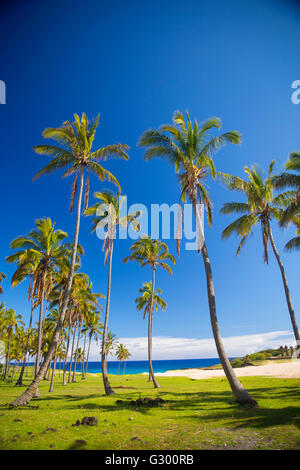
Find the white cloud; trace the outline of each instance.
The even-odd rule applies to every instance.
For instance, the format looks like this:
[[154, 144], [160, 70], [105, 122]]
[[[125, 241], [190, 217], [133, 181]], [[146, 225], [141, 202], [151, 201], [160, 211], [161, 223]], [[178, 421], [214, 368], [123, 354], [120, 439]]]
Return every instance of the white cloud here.
[[[153, 338], [153, 359], [161, 360], [172, 359], [214, 358], [218, 356], [213, 338], [206, 339], [158, 336]], [[234, 336], [223, 338], [225, 349], [229, 357], [237, 357], [252, 353], [263, 349], [272, 348], [276, 348], [283, 344], [291, 345], [293, 342], [293, 334], [289, 331], [276, 331], [266, 333], [238, 336]], [[118, 341], [126, 345], [131, 353], [131, 360], [147, 360], [147, 337], [121, 337]], [[95, 343], [91, 343], [90, 361], [100, 361], [100, 345]], [[114, 360], [111, 356], [108, 360]]]

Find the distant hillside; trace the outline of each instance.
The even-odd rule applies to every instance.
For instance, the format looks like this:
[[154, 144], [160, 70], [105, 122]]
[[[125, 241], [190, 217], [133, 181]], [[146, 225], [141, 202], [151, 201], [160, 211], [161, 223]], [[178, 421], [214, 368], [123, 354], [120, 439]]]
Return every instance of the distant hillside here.
[[[259, 365], [265, 361], [272, 360], [283, 361], [290, 360], [295, 348], [286, 346], [275, 349], [268, 349], [257, 352], [252, 354], [246, 355], [243, 357], [234, 359], [230, 361], [233, 367], [234, 368]], [[217, 369], [221, 369], [223, 365], [219, 364], [214, 366], [208, 367], [202, 369], [208, 370]]]
[[268, 360], [285, 360], [290, 359], [294, 351], [293, 347], [284, 346], [286, 347], [281, 347], [277, 349], [268, 349], [264, 350], [245, 356], [241, 358], [237, 358], [231, 361], [232, 367], [243, 367], [251, 365], [258, 365], [255, 363]]

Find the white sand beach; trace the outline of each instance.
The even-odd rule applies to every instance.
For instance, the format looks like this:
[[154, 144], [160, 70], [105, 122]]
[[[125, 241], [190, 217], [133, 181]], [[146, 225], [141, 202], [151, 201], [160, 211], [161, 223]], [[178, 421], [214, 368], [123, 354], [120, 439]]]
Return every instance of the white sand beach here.
[[[249, 366], [241, 368], [235, 368], [234, 370], [238, 377], [253, 376], [266, 376], [282, 378], [300, 378], [300, 360], [287, 363], [270, 364], [258, 366]], [[206, 379], [225, 376], [223, 369], [219, 370], [209, 370], [189, 369], [184, 370], [179, 370], [167, 371], [163, 373], [156, 373], [155, 376], [176, 377], [185, 377], [193, 379]]]

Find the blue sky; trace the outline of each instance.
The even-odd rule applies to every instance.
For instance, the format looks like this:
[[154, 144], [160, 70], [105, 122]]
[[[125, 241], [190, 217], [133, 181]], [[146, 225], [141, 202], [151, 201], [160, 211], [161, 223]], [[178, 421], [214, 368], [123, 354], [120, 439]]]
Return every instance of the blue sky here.
[[[258, 163], [265, 168], [274, 157], [280, 170], [290, 151], [300, 149], [300, 107], [291, 103], [291, 83], [300, 77], [298, 58], [300, 41], [299, 18], [300, 11], [296, 2], [235, 0], [209, 2], [195, 1], [132, 1], [128, 2], [70, 1], [10, 1], [3, 5], [0, 21], [1, 56], [0, 79], [6, 82], [7, 104], [0, 105], [2, 229], [0, 235], [0, 270], [11, 276], [14, 267], [5, 264], [10, 241], [18, 235], [28, 233], [37, 218], [48, 216], [72, 236], [75, 219], [68, 212], [71, 181], [56, 174], [32, 182], [32, 177], [47, 161], [46, 157], [38, 156], [32, 151], [32, 146], [44, 142], [41, 133], [45, 127], [58, 125], [84, 111], [90, 117], [101, 114], [95, 148], [116, 142], [127, 143], [131, 148], [129, 162], [111, 161], [105, 166], [118, 177], [129, 204], [173, 203], [178, 201], [179, 191], [174, 171], [166, 161], [144, 162], [142, 150], [135, 146], [143, 130], [169, 122], [175, 109], [189, 110], [191, 117], [200, 121], [211, 116], [220, 116], [224, 131], [235, 129], [243, 133], [243, 145], [238, 147], [228, 146], [216, 156], [217, 169], [242, 176], [244, 164]], [[214, 206], [214, 223], [212, 229], [206, 228], [206, 238], [213, 269], [218, 313], [222, 335], [226, 337], [261, 334], [276, 331], [292, 331], [278, 267], [270, 252], [270, 266], [264, 265], [260, 230], [245, 246], [239, 258], [234, 257], [238, 239], [221, 241], [221, 231], [233, 219], [219, 214], [222, 203], [238, 198], [215, 182], [210, 182], [209, 187]], [[171, 278], [166, 272], [158, 272], [157, 281], [168, 304], [166, 312], [159, 312], [155, 318], [154, 336], [208, 339], [212, 337], [210, 324], [202, 259], [193, 252], [183, 252]], [[118, 336], [128, 338], [146, 336], [146, 323], [135, 309], [134, 300], [142, 283], [150, 279], [150, 271], [133, 264], [121, 264], [132, 242], [124, 240], [115, 243], [110, 328]], [[90, 220], [83, 217], [79, 239], [86, 251], [83, 261], [83, 270], [88, 273], [96, 291], [106, 293], [106, 275], [100, 241], [90, 233]], [[291, 255], [283, 252], [283, 246], [293, 234], [292, 230], [283, 232], [274, 226], [274, 236], [284, 262], [296, 313], [300, 307], [298, 254]], [[27, 319], [29, 310], [26, 300], [26, 284], [11, 290], [6, 280], [4, 301]], [[107, 187], [92, 178], [91, 192]], [[170, 241], [170, 248], [175, 253], [175, 244]]]

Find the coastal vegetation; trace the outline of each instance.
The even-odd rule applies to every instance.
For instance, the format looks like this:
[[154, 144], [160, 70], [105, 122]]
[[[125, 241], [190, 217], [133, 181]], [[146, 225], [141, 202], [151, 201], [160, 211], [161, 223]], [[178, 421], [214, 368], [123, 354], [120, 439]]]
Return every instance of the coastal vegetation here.
[[[99, 115], [90, 121], [83, 112], [81, 118], [75, 113], [73, 122], [66, 121], [59, 127], [44, 129], [44, 139], [52, 139], [55, 144], [36, 145], [33, 150], [38, 154], [50, 157], [50, 161], [33, 179], [61, 170], [63, 178], [71, 175], [73, 179], [69, 211], [71, 217], [77, 200], [73, 234], [72, 238], [49, 217], [36, 220], [34, 228], [26, 235], [20, 235], [11, 242], [13, 253], [8, 255], [7, 262], [14, 264], [15, 270], [10, 283], [15, 289], [22, 281], [27, 283], [27, 297], [30, 314], [28, 327], [20, 315], [2, 302], [0, 306], [0, 340], [4, 346], [4, 362], [1, 373], [3, 389], [7, 396], [5, 400], [13, 409], [29, 404], [33, 398], [38, 399], [48, 383], [51, 394], [47, 400], [55, 394], [61, 395], [62, 405], [68, 408], [67, 389], [80, 394], [88, 405], [89, 384], [94, 393], [101, 393], [101, 382], [88, 375], [88, 364], [92, 340], [101, 343], [102, 380], [106, 397], [101, 397], [98, 409], [115, 409], [115, 403], [110, 395], [115, 395], [116, 378], [108, 376], [106, 364], [108, 354], [115, 354], [118, 360], [126, 365], [130, 352], [109, 329], [110, 304], [113, 280], [112, 259], [117, 227], [132, 227], [139, 232], [138, 212], [121, 217], [122, 194], [120, 180], [101, 165], [113, 157], [127, 161], [129, 148], [124, 144], [114, 144], [94, 150], [92, 148], [99, 122]], [[238, 253], [255, 226], [261, 225], [265, 263], [269, 261], [268, 246], [270, 242], [281, 273], [289, 312], [296, 340], [299, 340], [299, 331], [284, 268], [271, 229], [271, 221], [283, 228], [291, 224], [295, 227], [296, 237], [286, 243], [286, 249], [296, 256], [295, 250], [299, 248], [300, 212], [299, 152], [292, 152], [282, 174], [274, 174], [274, 160], [270, 164], [266, 179], [257, 167], [245, 167], [246, 179], [216, 171], [215, 154], [226, 144], [241, 145], [242, 137], [238, 130], [220, 133], [221, 119], [211, 118], [201, 122], [191, 120], [188, 111], [185, 116], [179, 111], [175, 111], [171, 124], [145, 131], [138, 141], [147, 161], [157, 157], [167, 159], [175, 169], [179, 184], [179, 201], [178, 233], [180, 232], [181, 206], [189, 201], [192, 205], [197, 226], [197, 252], [202, 255], [206, 278], [206, 286], [211, 326], [219, 358], [235, 400], [238, 404], [254, 406], [267, 397], [261, 392], [257, 392], [259, 381], [238, 379], [234, 370], [236, 363], [230, 361], [225, 351], [218, 322], [213, 274], [206, 241], [203, 235], [203, 217], [201, 207], [205, 208], [208, 225], [212, 225], [212, 196], [208, 191], [207, 183], [211, 177], [226, 185], [229, 190], [239, 191], [247, 198], [246, 202], [225, 203], [221, 212], [225, 214], [243, 214], [223, 231], [224, 239], [235, 232], [241, 238]], [[151, 268], [152, 280], [143, 284], [136, 302], [138, 309], [148, 316], [148, 355], [150, 384], [142, 377], [122, 378], [122, 385], [133, 380], [138, 390], [144, 387], [165, 388], [167, 398], [176, 393], [176, 383], [163, 378], [158, 384], [152, 365], [152, 337], [153, 311], [159, 307], [164, 310], [167, 304], [156, 287], [157, 267], [173, 274], [170, 264], [175, 265], [175, 259], [166, 242], [142, 234], [129, 249], [129, 254], [122, 262], [136, 261], [141, 267]], [[84, 253], [79, 232], [82, 216], [92, 216], [92, 232], [100, 228], [105, 232], [103, 243], [104, 265], [108, 263], [106, 295], [94, 291], [92, 282], [87, 274], [81, 271], [81, 259]], [[188, 380], [178, 392], [185, 395], [184, 401], [192, 412], [198, 407], [193, 403], [204, 396], [197, 383]], [[117, 188], [117, 192], [101, 188], [94, 193], [96, 203], [89, 205], [89, 173], [95, 174], [100, 183], [107, 182]], [[208, 407], [228, 396], [227, 383], [215, 382], [219, 392], [212, 398]], [[0, 293], [5, 296], [6, 273], [0, 272]], [[82, 381], [77, 383], [76, 364], [80, 367]], [[61, 375], [57, 376], [56, 365], [62, 363]], [[108, 208], [106, 212], [98, 212], [104, 202]], [[177, 240], [177, 254], [180, 255], [180, 236]], [[25, 386], [24, 392], [13, 385]], [[28, 364], [34, 360], [33, 370]]]
[[[267, 349], [248, 354], [242, 357], [231, 359], [230, 361], [233, 368], [240, 368], [250, 366], [256, 366], [273, 363], [271, 362], [276, 361], [276, 363], [284, 362], [288, 362], [293, 360], [294, 356], [293, 356], [296, 351], [295, 347], [285, 345], [284, 347], [282, 346], [276, 349]], [[203, 369], [208, 370], [215, 370], [222, 369], [222, 364], [218, 364], [211, 366], [203, 368]]]

